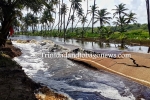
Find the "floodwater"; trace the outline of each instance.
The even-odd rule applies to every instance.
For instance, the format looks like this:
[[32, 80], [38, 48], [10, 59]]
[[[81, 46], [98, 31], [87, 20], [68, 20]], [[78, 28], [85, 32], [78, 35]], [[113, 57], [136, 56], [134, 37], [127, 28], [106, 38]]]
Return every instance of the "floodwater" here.
[[[141, 85], [125, 78], [118, 75], [112, 74], [108, 72], [102, 70], [98, 70], [96, 69], [80, 63], [71, 61], [65, 58], [42, 58], [41, 53], [44, 52], [48, 52], [51, 47], [52, 49], [52, 45], [48, 43], [46, 45], [42, 46], [39, 44], [27, 43], [29, 44], [22, 44], [14, 42], [13, 43], [14, 45], [18, 47], [22, 50], [23, 54], [19, 57], [14, 58], [14, 60], [18, 62], [23, 68], [28, 76], [34, 80], [34, 81], [39, 82], [47, 86], [55, 91], [63, 94], [67, 96], [71, 99], [78, 100], [145, 100], [150, 100], [150, 88]], [[19, 36], [19, 39], [34, 39], [39, 40], [48, 39], [46, 38], [40, 37], [28, 37], [24, 36], [23, 38]], [[55, 42], [61, 45], [61, 39], [57, 38], [57, 39], [53, 38], [47, 38]], [[90, 44], [91, 43], [85, 43], [82, 47], [89, 49], [92, 49]], [[94, 48], [100, 49], [97, 45], [98, 44], [94, 44]], [[81, 46], [81, 44], [77, 42], [76, 43], [72, 43], [76, 45]], [[146, 51], [146, 47], [141, 50]], [[57, 53], [61, 53], [61, 49], [60, 51], [57, 51]], [[71, 40], [70, 39], [68, 43], [70, 43], [70, 45]], [[16, 38], [18, 37], [14, 37], [14, 39]]]
[[[66, 44], [71, 44], [75, 45], [80, 46], [85, 49], [92, 49], [96, 50], [94, 49], [99, 50], [103, 49], [106, 50], [119, 50], [118, 45], [120, 44], [109, 43], [109, 45], [105, 44], [107, 43], [101, 42], [90, 42], [84, 41], [73, 39], [66, 39]], [[63, 43], [64, 39], [63, 38], [53, 37], [48, 37], [36, 36], [32, 36], [20, 35], [16, 37], [12, 37], [12, 39], [16, 39], [29, 40], [33, 39], [38, 40], [46, 40], [44, 39], [48, 40], [51, 40], [58, 44], [64, 44], [64, 41]], [[127, 48], [123, 50], [126, 51], [137, 52], [146, 53], [150, 52], [149, 49], [150, 47], [144, 46], [134, 46], [126, 45]]]

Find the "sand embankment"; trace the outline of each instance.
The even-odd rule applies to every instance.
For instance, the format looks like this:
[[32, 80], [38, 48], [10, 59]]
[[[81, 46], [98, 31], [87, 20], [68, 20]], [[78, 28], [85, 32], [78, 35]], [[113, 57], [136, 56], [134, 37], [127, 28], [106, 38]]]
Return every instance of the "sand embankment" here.
[[90, 65], [95, 68], [105, 70], [113, 73], [118, 74], [122, 76], [126, 77], [135, 81], [146, 86], [150, 87], [150, 76], [149, 78], [150, 72], [150, 54], [138, 53], [128, 52], [124, 52], [124, 54], [131, 54], [131, 57], [129, 58], [119, 58], [115, 59], [111, 58], [98, 58], [94, 59], [89, 57], [87, 58], [68, 58], [76, 61], [80, 61]]

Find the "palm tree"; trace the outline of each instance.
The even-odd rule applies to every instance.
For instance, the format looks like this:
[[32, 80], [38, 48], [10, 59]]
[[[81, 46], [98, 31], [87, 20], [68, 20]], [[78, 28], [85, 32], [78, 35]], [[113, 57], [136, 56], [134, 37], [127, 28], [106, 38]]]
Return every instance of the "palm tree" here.
[[38, 21], [38, 17], [34, 16], [33, 15], [32, 22], [32, 33], [34, 33], [36, 26], [37, 28]]
[[[45, 23], [48, 27], [49, 25], [49, 21], [52, 17], [51, 13], [50, 13], [49, 9], [45, 9], [42, 15], [41, 20], [43, 23], [44, 21], [43, 25]], [[46, 29], [46, 26], [45, 27]]]
[[122, 15], [122, 14], [127, 15], [127, 13], [125, 11], [129, 9], [125, 8], [125, 5], [127, 4], [120, 3], [122, 4], [117, 5], [119, 6], [115, 5], [116, 7], [116, 9], [111, 9], [116, 11], [115, 12], [114, 15], [113, 13], [114, 17], [118, 14], [120, 19]]
[[87, 16], [82, 16], [80, 22], [81, 20], [82, 28], [82, 37], [83, 39], [84, 30], [84, 26], [87, 21], [88, 21], [86, 17]]
[[[85, 16], [87, 18], [89, 10], [88, 9], [89, 8], [89, 3], [88, 0], [86, 0], [87, 1], [87, 12], [86, 12], [86, 16]], [[86, 26], [84, 25], [84, 26]], [[84, 0], [85, 1], [85, 0]]]
[[51, 31], [52, 31], [54, 26], [55, 20], [52, 16], [49, 18], [49, 22]]
[[[50, 14], [50, 17], [48, 19], [50, 20], [55, 20], [53, 21], [52, 21], [54, 25], [55, 22], [56, 16], [56, 9], [54, 7], [55, 4], [57, 7], [57, 2], [58, 4], [57, 0], [55, 1], [56, 0], [52, 0], [49, 4], [49, 8], [47, 9]], [[55, 14], [55, 18], [51, 18], [53, 17], [53, 12]], [[51, 22], [50, 25], [47, 26], [50, 28], [49, 26], [51, 26], [51, 23], [52, 24]], [[52, 26], [55, 26], [53, 25]], [[48, 29], [48, 30], [49, 30], [50, 29]]]
[[104, 25], [105, 24], [110, 24], [109, 19], [110, 21], [111, 17], [107, 17], [107, 15], [111, 14], [108, 12], [107, 13], [107, 9], [100, 9], [102, 10], [98, 10], [95, 15], [96, 22], [95, 20], [94, 24], [98, 22], [99, 20], [100, 24], [100, 27]]
[[63, 1], [63, 0], [62, 1], [60, 11], [61, 12], [59, 12], [61, 16], [59, 17], [61, 17], [60, 21], [61, 19], [60, 29], [60, 33], [62, 28], [62, 22], [63, 24], [62, 20], [63, 22], [62, 16], [63, 18], [63, 13], [61, 7], [62, 9]]
[[[117, 21], [113, 23], [117, 24], [116, 25], [120, 26], [120, 31], [121, 33], [126, 31], [125, 30], [123, 26], [124, 26], [130, 23], [131, 21], [129, 23], [129, 19], [133, 19], [132, 18], [125, 18], [128, 16], [124, 15], [122, 16], [121, 17], [121, 18], [116, 17]], [[121, 41], [121, 48], [124, 48], [124, 43], [126, 38], [125, 34], [121, 34], [119, 38]], [[133, 17], [132, 15], [133, 18], [134, 19], [136, 18]], [[132, 20], [134, 21], [136, 20]], [[121, 26], [122, 24], [122, 28]]]
[[65, 16], [67, 12], [68, 8], [66, 4], [63, 3], [61, 7], [61, 15], [63, 15], [63, 19], [64, 29], [64, 43], [65, 41]]
[[[121, 22], [125, 22], [123, 20], [125, 19], [122, 19], [126, 17], [123, 15], [127, 15], [128, 14], [124, 11], [127, 11], [129, 9], [125, 8], [125, 4], [121, 3], [122, 4], [117, 5], [119, 6], [115, 5], [116, 7], [116, 9], [111, 9], [116, 11], [112, 14], [115, 16], [113, 16], [114, 18], [117, 14], [119, 16], [117, 17], [116, 17], [118, 21]], [[123, 23], [120, 23], [121, 31], [122, 33], [123, 27]]]
[[[52, 5], [53, 9], [52, 8], [51, 12], [55, 13], [55, 20], [56, 18], [56, 9], [57, 8], [59, 4], [59, 0], [51, 0], [50, 4]], [[54, 7], [55, 5], [57, 7], [55, 9]]]
[[66, 31], [67, 29], [67, 28], [70, 22], [71, 10], [72, 8], [73, 12], [73, 17], [76, 10], [77, 11], [81, 9], [82, 9], [82, 5], [80, 3], [83, 1], [81, 0], [70, 0], [71, 4], [70, 11], [69, 10], [69, 15], [66, 27]]
[[92, 34], [94, 30], [94, 28], [93, 30], [94, 26], [94, 19], [96, 8], [96, 3], [95, 5], [96, 0], [94, 0], [94, 7], [93, 5], [94, 8], [92, 14]]
[[75, 20], [75, 16], [73, 15], [71, 16], [72, 26], [72, 34], [73, 32], [73, 24]]
[[80, 21], [83, 15], [84, 14], [83, 9], [79, 9], [77, 12], [78, 20], [75, 26], [76, 29], [77, 25]]
[[17, 16], [17, 11], [21, 11], [22, 9], [26, 7], [31, 9], [34, 12], [42, 11], [41, 10], [45, 4], [46, 7], [50, 6], [46, 3], [51, 0], [28, 0], [30, 1], [24, 0], [1, 0], [0, 3], [0, 9], [3, 9], [1, 10], [2, 12], [2, 16], [1, 16], [3, 20], [1, 20], [1, 24], [2, 26], [0, 30], [0, 46], [5, 45], [6, 39], [7, 41], [7, 36], [9, 35], [9, 31], [10, 27], [14, 26], [13, 25], [13, 21], [17, 18], [16, 14]]
[[112, 24], [116, 26], [115, 27], [113, 31], [113, 33], [116, 31], [117, 27], [119, 24], [119, 22], [115, 21], [111, 22], [114, 23]]
[[23, 16], [23, 21], [25, 24], [26, 27], [27, 25], [27, 31], [29, 28], [29, 26], [32, 27], [32, 23], [33, 15], [31, 13], [27, 13], [27, 14], [24, 18]]
[[[98, 7], [96, 5], [94, 7], [94, 5], [89, 7], [91, 7], [91, 10], [88, 10], [88, 14], [92, 14], [92, 17], [88, 25], [87, 26], [88, 28], [91, 22], [92, 22], [92, 32], [93, 34], [93, 29], [94, 25], [93, 27], [94, 22], [93, 15], [94, 15], [95, 15], [95, 11], [96, 12]], [[94, 14], [93, 14], [93, 13], [94, 13]]]
[[127, 23], [136, 22], [138, 22], [136, 20], [137, 18], [133, 16], [137, 15], [131, 11], [128, 15], [127, 13], [127, 19], [126, 17]]
[[146, 0], [146, 4], [147, 14], [148, 28], [149, 32], [149, 38], [150, 36], [150, 9], [149, 0]]
[[[51, 0], [51, 3], [57, 7], [58, 7], [59, 4], [59, 10], [58, 15], [59, 13], [59, 18], [58, 23], [54, 28], [57, 26], [58, 26], [58, 30], [59, 32], [59, 28], [60, 24], [59, 26], [60, 22], [60, 0]], [[56, 21], [56, 10], [55, 13], [55, 17], [54, 21]], [[54, 23], [53, 21], [53, 25], [54, 27]]]
[[123, 16], [121, 16], [121, 18], [116, 17], [116, 22], [115, 21], [113, 22], [118, 24], [116, 25], [120, 26], [120, 32], [124, 32], [125, 30], [123, 26], [128, 24], [127, 21], [127, 19], [125, 15]]
[[44, 25], [45, 21], [46, 23], [46, 18], [43, 17], [43, 15], [40, 19], [41, 27], [41, 33], [43, 33]]

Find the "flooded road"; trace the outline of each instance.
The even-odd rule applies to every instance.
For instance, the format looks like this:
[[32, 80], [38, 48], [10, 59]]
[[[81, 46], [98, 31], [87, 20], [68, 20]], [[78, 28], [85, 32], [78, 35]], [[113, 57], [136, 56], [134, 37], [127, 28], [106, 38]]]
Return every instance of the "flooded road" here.
[[[22, 50], [23, 54], [19, 57], [14, 58], [14, 60], [18, 62], [23, 68], [28, 76], [34, 80], [34, 81], [39, 82], [47, 86], [55, 91], [63, 94], [75, 100], [145, 100], [150, 100], [150, 88], [143, 86], [125, 78], [111, 73], [100, 70], [95, 69], [83, 64], [76, 62], [71, 61], [65, 58], [42, 58], [41, 55], [42, 52], [48, 52], [50, 48], [54, 47], [52, 45], [47, 43], [46, 45], [42, 46], [39, 44], [30, 43], [26, 44], [22, 44], [14, 42], [13, 43], [14, 45], [18, 47]], [[62, 51], [58, 51], [58, 53], [60, 52]]]

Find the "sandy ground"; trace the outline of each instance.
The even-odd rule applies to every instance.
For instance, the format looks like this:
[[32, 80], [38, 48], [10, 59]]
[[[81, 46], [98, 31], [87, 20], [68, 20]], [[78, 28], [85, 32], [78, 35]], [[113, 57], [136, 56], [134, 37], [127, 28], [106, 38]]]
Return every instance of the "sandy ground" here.
[[93, 67], [97, 67], [95, 68], [105, 70], [107, 71], [118, 74], [133, 80], [137, 82], [146, 86], [150, 87], [150, 76], [149, 78], [150, 70], [150, 54], [142, 53], [126, 52], [122, 53], [125, 54], [131, 54], [131, 57], [129, 58], [115, 58], [117, 59], [109, 58], [95, 58], [97, 59], [89, 58], [68, 58], [76, 61], [80, 61], [88, 64], [92, 66]]

